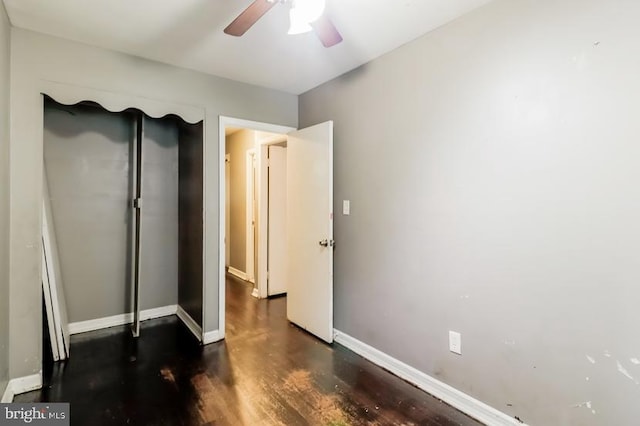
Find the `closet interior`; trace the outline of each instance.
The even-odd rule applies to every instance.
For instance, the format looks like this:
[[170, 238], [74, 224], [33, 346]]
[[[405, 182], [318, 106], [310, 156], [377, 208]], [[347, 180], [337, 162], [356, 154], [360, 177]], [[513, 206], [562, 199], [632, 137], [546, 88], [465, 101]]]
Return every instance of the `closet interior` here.
[[133, 336], [140, 334], [140, 321], [176, 313], [198, 339], [202, 341], [203, 311], [203, 121], [191, 125], [173, 114], [153, 119], [135, 108], [113, 113], [91, 101], [65, 106], [45, 96], [44, 107], [43, 289], [49, 332], [55, 358], [64, 359], [68, 353], [68, 335], [115, 325], [131, 323]]

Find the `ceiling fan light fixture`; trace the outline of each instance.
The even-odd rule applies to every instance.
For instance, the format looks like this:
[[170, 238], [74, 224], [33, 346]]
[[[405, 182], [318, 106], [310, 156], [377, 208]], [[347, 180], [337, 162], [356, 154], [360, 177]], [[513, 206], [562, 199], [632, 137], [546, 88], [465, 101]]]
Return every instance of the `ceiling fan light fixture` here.
[[312, 30], [311, 24], [321, 17], [324, 12], [326, 4], [326, 0], [294, 0], [291, 7], [289, 15], [290, 19], [290, 27], [288, 33], [290, 35], [306, 33]]
[[292, 7], [289, 12], [290, 22], [290, 26], [288, 32], [289, 35], [294, 35], [301, 34], [312, 31], [312, 27], [300, 17], [295, 8]]

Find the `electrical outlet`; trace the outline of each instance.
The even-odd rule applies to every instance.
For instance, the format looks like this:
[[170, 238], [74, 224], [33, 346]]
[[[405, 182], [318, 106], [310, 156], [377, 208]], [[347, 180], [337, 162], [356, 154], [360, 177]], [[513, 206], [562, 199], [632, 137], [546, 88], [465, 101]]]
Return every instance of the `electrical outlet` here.
[[451, 352], [461, 355], [461, 334], [457, 332], [453, 331], [449, 331], [449, 348]]

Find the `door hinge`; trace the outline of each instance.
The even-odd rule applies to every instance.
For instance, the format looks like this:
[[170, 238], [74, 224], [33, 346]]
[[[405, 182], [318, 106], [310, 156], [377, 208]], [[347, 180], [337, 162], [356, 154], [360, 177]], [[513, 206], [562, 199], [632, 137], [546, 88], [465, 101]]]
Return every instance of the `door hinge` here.
[[132, 201], [132, 207], [136, 209], [140, 209], [143, 205], [143, 201], [142, 198], [134, 198]]
[[335, 247], [336, 242], [332, 239], [329, 240], [325, 239], [320, 241], [319, 240], [319, 245], [323, 247]]

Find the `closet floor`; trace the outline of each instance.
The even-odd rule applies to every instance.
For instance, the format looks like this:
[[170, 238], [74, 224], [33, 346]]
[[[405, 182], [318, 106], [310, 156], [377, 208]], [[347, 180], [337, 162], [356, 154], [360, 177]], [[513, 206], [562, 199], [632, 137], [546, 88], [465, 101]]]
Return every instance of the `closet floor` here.
[[63, 401], [71, 403], [71, 425], [320, 425], [335, 426], [360, 425], [479, 425], [473, 419], [367, 361], [338, 344], [327, 345], [289, 323], [286, 318], [286, 298], [257, 300], [250, 296], [251, 287], [232, 278], [227, 278], [227, 336], [225, 341], [202, 347], [175, 317], [144, 321], [140, 339], [134, 340], [126, 326], [72, 336], [70, 361], [45, 367], [45, 388], [16, 396], [15, 402]]

